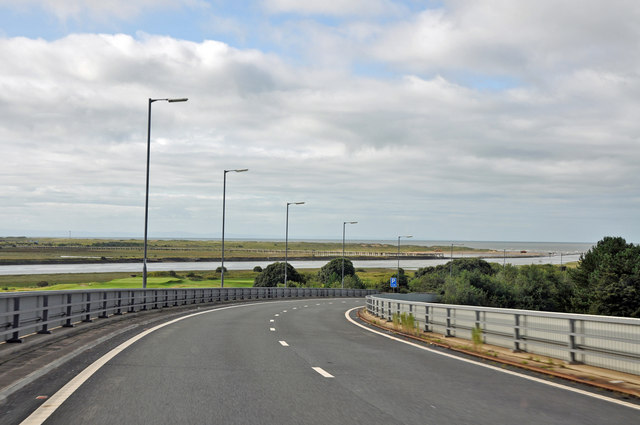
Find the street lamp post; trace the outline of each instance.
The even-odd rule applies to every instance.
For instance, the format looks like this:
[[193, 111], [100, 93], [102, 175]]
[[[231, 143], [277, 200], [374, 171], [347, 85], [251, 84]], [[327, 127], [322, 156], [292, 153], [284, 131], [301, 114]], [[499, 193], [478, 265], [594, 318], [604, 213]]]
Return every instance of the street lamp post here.
[[221, 288], [225, 287], [224, 286], [224, 250], [225, 244], [224, 246], [225, 239], [224, 234], [225, 236], [225, 214], [226, 192], [226, 174], [229, 172], [245, 172], [249, 169], [234, 169], [232, 170], [224, 170], [223, 177], [224, 175], [223, 182], [223, 203], [222, 226], [222, 236], [221, 240], [222, 244], [221, 251]]
[[286, 226], [285, 249], [285, 253], [284, 276], [284, 286], [286, 289], [287, 285], [287, 275], [288, 253], [288, 223], [289, 209], [289, 205], [302, 205], [306, 202], [287, 202], [286, 207]]
[[165, 101], [170, 103], [181, 102], [186, 102], [189, 98], [168, 98], [156, 99], [148, 98], [148, 123], [147, 146], [146, 169], [146, 184], [145, 207], [144, 241], [143, 275], [143, 288], [146, 288], [147, 284], [147, 253], [148, 231], [148, 215], [149, 193], [149, 179], [150, 157], [150, 142], [151, 120], [151, 106], [153, 102], [160, 101]]
[[402, 238], [409, 239], [407, 238], [412, 238], [412, 235], [405, 235], [403, 236], [398, 236], [397, 253], [397, 285], [399, 288], [400, 282], [400, 277], [399, 272], [400, 266], [399, 268], [400, 260], [400, 239]]
[[344, 270], [345, 250], [345, 230], [346, 224], [357, 224], [357, 222], [353, 221], [349, 222], [343, 222], [343, 228], [342, 249], [342, 271], [341, 284], [341, 288], [344, 289]]

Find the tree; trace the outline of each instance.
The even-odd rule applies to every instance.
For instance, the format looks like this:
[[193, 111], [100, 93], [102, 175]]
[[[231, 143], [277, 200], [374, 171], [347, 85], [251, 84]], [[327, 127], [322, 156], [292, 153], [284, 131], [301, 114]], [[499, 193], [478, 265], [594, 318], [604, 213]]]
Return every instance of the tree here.
[[[477, 272], [487, 275], [494, 275], [496, 271], [491, 264], [484, 260], [479, 258], [463, 258], [457, 259], [451, 261], [452, 274], [456, 274], [460, 273], [464, 271]], [[447, 267], [449, 264], [447, 262]]]
[[[326, 286], [331, 284], [337, 281], [337, 282], [341, 283], [342, 271], [342, 258], [337, 258], [332, 260], [321, 268], [318, 274], [319, 281]], [[345, 282], [347, 276], [351, 276], [355, 275], [355, 269], [351, 261], [351, 260], [344, 258], [344, 270]]]
[[364, 289], [367, 287], [366, 286], [362, 280], [361, 280], [357, 274], [352, 274], [354, 275], [348, 275], [350, 276], [345, 275], [344, 282], [344, 288], [355, 289]]
[[[274, 287], [280, 284], [284, 283], [284, 262], [276, 262], [266, 267], [263, 271], [258, 274], [254, 280], [254, 287]], [[287, 263], [287, 281], [292, 283], [293, 286], [298, 286], [293, 284], [298, 283], [305, 283], [304, 279], [291, 264]]]
[[594, 314], [640, 317], [640, 246], [628, 243], [622, 237], [605, 237], [580, 258], [578, 266], [575, 270], [570, 271], [570, 275], [576, 287], [576, 293], [573, 299], [574, 310]]
[[447, 304], [452, 304], [473, 305], [480, 306], [487, 305], [487, 295], [485, 291], [472, 285], [471, 284], [467, 275], [469, 272], [465, 271], [459, 275], [451, 277], [447, 277], [445, 282], [444, 289], [441, 299], [441, 302]]

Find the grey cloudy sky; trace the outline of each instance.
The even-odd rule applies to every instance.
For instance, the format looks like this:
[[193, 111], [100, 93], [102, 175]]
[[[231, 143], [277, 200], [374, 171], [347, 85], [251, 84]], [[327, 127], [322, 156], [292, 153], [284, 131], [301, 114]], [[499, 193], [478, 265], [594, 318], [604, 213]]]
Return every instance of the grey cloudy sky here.
[[228, 2], [220, 0], [0, 0], [0, 145], [4, 161], [0, 169], [1, 235], [116, 235], [142, 237], [148, 97], [189, 97], [189, 103], [153, 103], [149, 236], [218, 237], [221, 230], [223, 169], [250, 168], [248, 173], [227, 175], [227, 237], [284, 238], [285, 202], [306, 201], [290, 211], [290, 237], [341, 239], [342, 221], [358, 220], [348, 231], [353, 239], [392, 239], [401, 233], [428, 240], [596, 241], [609, 234], [640, 242], [640, 152], [640, 2], [621, 0], [514, 1], [510, 0], [346, 0], [336, 1], [252, 0]]

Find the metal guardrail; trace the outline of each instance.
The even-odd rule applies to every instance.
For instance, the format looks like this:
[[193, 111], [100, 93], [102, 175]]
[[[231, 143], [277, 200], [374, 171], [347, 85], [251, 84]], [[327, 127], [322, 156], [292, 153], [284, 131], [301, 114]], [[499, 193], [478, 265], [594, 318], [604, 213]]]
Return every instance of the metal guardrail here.
[[355, 289], [310, 288], [285, 288], [257, 287], [255, 288], [185, 288], [171, 289], [119, 289], [22, 292], [0, 293], [0, 339], [7, 342], [20, 342], [24, 336], [35, 333], [49, 334], [54, 327], [71, 327], [78, 322], [90, 322], [96, 319], [105, 319], [109, 317], [143, 310], [165, 308], [184, 305], [230, 301], [287, 298], [336, 297], [361, 297], [377, 292], [373, 290]]
[[559, 359], [572, 364], [579, 363], [640, 375], [640, 319], [616, 317], [559, 313], [421, 302], [386, 298], [370, 294], [367, 298], [367, 312], [389, 321], [393, 320], [393, 314], [412, 314], [417, 325], [422, 330], [441, 334], [445, 337], [457, 337], [471, 340], [473, 328], [480, 328], [484, 343]]

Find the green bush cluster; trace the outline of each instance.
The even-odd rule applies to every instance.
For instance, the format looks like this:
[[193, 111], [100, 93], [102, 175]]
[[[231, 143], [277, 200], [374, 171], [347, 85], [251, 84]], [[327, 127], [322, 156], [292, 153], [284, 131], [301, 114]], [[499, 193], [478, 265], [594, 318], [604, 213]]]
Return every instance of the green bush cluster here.
[[411, 333], [415, 333], [417, 327], [415, 318], [412, 313], [405, 313], [407, 312], [399, 313], [392, 313], [392, 321], [395, 326], [400, 327], [403, 331]]
[[[277, 262], [269, 265], [255, 277], [253, 287], [275, 287], [280, 284], [284, 284], [285, 264], [284, 262]], [[287, 269], [287, 285], [291, 287], [295, 287], [305, 283], [305, 279], [291, 264], [287, 263], [286, 265]]]
[[[320, 269], [319, 273], [303, 272], [298, 272], [291, 264], [287, 264], [287, 285], [293, 287], [301, 286], [312, 287], [338, 288], [342, 287], [342, 258], [332, 260]], [[254, 287], [260, 287], [264, 286], [275, 287], [283, 284], [284, 280], [284, 263], [277, 262], [269, 265], [264, 270], [260, 269], [259, 273], [254, 280]], [[365, 285], [357, 275], [351, 261], [345, 258], [344, 263], [344, 288], [364, 289]]]
[[581, 257], [577, 267], [568, 271], [553, 265], [531, 265], [519, 266], [491, 264], [479, 258], [456, 259], [443, 265], [422, 268], [417, 271], [408, 284], [412, 291], [438, 293], [442, 303], [473, 305], [534, 310], [640, 317], [640, 246], [628, 243], [621, 237], [606, 237]]

